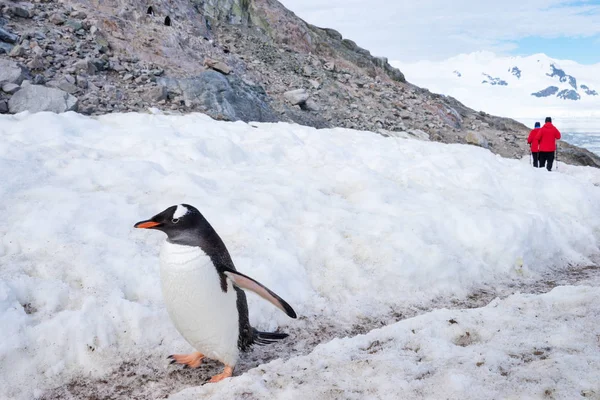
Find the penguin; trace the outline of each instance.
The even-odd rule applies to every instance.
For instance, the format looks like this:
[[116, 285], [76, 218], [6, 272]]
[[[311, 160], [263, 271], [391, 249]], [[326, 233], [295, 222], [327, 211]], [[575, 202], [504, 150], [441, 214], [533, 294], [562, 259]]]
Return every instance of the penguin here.
[[252, 291], [268, 301], [292, 318], [296, 318], [296, 313], [290, 305], [271, 290], [250, 277], [237, 271], [224, 242], [203, 215], [193, 205], [179, 204], [170, 207], [150, 219], [135, 223], [134, 228], [159, 230], [168, 235], [160, 250], [160, 266], [161, 288], [168, 313], [177, 330], [196, 351], [191, 354], [175, 354], [168, 357], [174, 363], [193, 368], [199, 367], [204, 357], [217, 360], [224, 364], [224, 371], [209, 379], [212, 383], [231, 377], [241, 352], [249, 351], [254, 344], [265, 345], [286, 338], [287, 333], [261, 332], [252, 327], [249, 321], [247, 300], [243, 289]]

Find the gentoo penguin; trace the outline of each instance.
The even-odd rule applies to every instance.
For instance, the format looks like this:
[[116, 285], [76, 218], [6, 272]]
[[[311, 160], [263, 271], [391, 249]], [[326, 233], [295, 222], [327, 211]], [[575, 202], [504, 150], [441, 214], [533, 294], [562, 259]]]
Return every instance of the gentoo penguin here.
[[218, 360], [225, 364], [224, 372], [211, 378], [209, 382], [217, 382], [232, 376], [240, 351], [248, 351], [253, 344], [265, 345], [287, 337], [285, 333], [259, 332], [249, 324], [247, 300], [243, 289], [251, 290], [272, 303], [292, 318], [296, 318], [296, 314], [292, 307], [275, 293], [248, 276], [237, 272], [225, 245], [215, 230], [197, 209], [187, 204], [181, 204], [168, 208], [150, 219], [136, 223], [134, 228], [155, 229], [164, 232], [167, 236], [160, 253], [160, 270], [162, 291], [168, 314], [177, 329], [190, 345], [199, 351], [187, 355], [181, 354], [169, 356], [171, 362], [194, 368], [199, 367], [204, 357]]

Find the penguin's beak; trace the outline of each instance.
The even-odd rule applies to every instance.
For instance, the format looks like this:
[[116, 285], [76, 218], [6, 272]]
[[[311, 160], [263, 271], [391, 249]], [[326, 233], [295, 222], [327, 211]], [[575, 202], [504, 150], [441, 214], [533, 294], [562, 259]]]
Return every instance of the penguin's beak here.
[[157, 227], [162, 225], [163, 224], [150, 220], [146, 220], [148, 221], [141, 221], [135, 224], [134, 227], [135, 228], [148, 229]]

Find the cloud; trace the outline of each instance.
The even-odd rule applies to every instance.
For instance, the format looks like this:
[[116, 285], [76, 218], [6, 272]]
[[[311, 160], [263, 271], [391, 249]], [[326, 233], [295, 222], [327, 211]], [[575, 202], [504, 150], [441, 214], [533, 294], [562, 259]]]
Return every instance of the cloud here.
[[512, 50], [519, 39], [531, 36], [549, 38], [582, 36], [587, 37], [600, 34], [600, 1], [530, 0], [507, 0], [502, 2], [474, 0], [420, 0], [416, 1], [364, 0], [281, 0], [283, 4], [309, 23], [319, 26], [334, 28], [374, 54], [409, 62], [420, 60], [440, 60], [462, 53], [485, 50], [503, 53]]

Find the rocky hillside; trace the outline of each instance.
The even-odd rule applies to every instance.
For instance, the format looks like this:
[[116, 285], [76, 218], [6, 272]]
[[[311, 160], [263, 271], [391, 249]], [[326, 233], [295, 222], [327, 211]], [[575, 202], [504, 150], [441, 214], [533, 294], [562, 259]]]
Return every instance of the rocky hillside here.
[[[76, 0], [21, 2], [0, 0], [0, 113], [48, 110], [58, 112], [73, 110], [92, 115], [114, 112], [143, 111], [150, 107], [173, 112], [202, 112], [223, 120], [264, 121], [291, 121], [316, 127], [345, 127], [374, 131], [386, 136], [408, 136], [449, 143], [470, 143], [482, 146], [507, 157], [520, 157], [528, 152], [525, 140], [528, 129], [518, 122], [471, 110], [452, 98], [434, 94], [408, 83], [402, 73], [383, 58], [374, 56], [334, 30], [311, 25], [301, 20], [275, 0], [174, 0], [157, 2], [134, 0]], [[567, 145], [561, 160], [600, 167], [600, 159], [589, 152]]]

